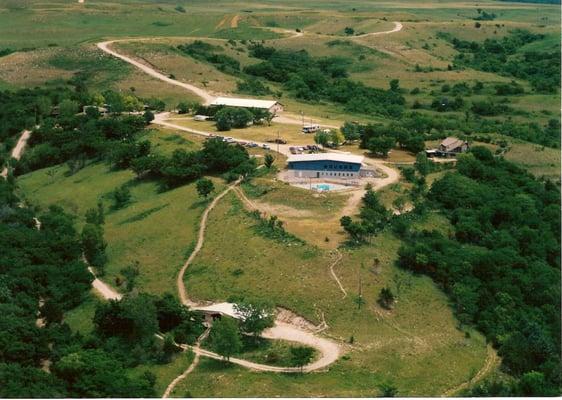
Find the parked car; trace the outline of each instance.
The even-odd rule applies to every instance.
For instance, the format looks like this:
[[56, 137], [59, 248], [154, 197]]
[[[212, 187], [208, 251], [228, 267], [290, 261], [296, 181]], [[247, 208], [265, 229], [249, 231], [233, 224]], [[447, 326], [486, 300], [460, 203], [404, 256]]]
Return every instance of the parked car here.
[[203, 115], [195, 115], [193, 118], [194, 121], [205, 121], [209, 119], [209, 116]]
[[262, 144], [262, 148], [266, 150], [270, 150], [271, 149], [269, 145], [267, 144]]
[[248, 145], [247, 146], [251, 148], [258, 147], [258, 145], [254, 142], [250, 142], [246, 144]]
[[297, 154], [297, 148], [292, 146], [288, 148], [290, 149], [289, 150], [291, 154]]

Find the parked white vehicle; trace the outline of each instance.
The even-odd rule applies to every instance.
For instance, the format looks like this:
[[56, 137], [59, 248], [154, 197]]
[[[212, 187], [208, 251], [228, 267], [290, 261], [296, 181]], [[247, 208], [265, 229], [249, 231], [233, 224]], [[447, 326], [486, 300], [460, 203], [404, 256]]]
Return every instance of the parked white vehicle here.
[[194, 121], [205, 121], [209, 119], [209, 116], [203, 115], [195, 115], [193, 118]]

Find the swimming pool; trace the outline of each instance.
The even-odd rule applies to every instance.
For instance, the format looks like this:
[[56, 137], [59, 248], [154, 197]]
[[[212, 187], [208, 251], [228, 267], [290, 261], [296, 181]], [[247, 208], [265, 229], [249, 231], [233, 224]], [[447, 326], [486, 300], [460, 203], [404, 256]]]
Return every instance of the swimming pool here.
[[311, 185], [312, 189], [314, 189], [320, 191], [327, 191], [335, 189], [331, 186], [331, 185], [323, 183], [324, 184], [315, 184]]

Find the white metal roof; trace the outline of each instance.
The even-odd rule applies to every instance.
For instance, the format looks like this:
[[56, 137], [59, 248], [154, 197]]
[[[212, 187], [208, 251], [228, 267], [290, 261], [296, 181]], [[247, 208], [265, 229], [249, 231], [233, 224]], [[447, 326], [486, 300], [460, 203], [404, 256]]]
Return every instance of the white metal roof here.
[[289, 156], [287, 162], [295, 162], [318, 161], [334, 161], [345, 162], [349, 163], [362, 164], [364, 157], [359, 155], [346, 154], [342, 153], [314, 153], [312, 154], [301, 154], [293, 155]]
[[192, 308], [195, 310], [207, 312], [216, 313], [229, 316], [236, 319], [244, 319], [234, 308], [235, 304], [231, 303], [223, 302], [225, 303], [216, 303], [208, 306], [194, 307]]
[[276, 100], [265, 100], [251, 99], [235, 98], [219, 97], [209, 104], [211, 105], [220, 106], [242, 107], [249, 108], [253, 108], [268, 109], [278, 103]]

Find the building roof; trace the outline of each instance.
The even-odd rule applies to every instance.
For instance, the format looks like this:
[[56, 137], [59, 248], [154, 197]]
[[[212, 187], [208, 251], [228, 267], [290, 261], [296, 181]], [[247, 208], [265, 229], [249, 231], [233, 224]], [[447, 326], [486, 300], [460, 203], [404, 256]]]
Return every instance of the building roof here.
[[449, 148], [451, 147], [454, 148], [461, 146], [464, 144], [464, 141], [455, 137], [448, 137], [442, 141], [441, 144], [443, 146]]
[[339, 153], [315, 153], [313, 154], [301, 154], [293, 155], [289, 156], [287, 162], [297, 162], [320, 161], [334, 161], [352, 163], [357, 164], [361, 164], [364, 158], [363, 156], [349, 154]]
[[215, 313], [223, 315], [229, 316], [236, 319], [243, 319], [243, 316], [238, 313], [235, 309], [235, 304], [231, 303], [223, 302], [225, 303], [218, 303], [212, 304], [208, 306], [195, 307], [191, 308], [194, 310], [211, 313]]
[[209, 104], [212, 106], [227, 106], [236, 107], [251, 108], [268, 109], [279, 103], [275, 100], [265, 100], [251, 99], [235, 98], [219, 97]]

